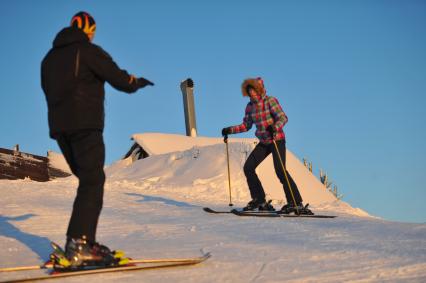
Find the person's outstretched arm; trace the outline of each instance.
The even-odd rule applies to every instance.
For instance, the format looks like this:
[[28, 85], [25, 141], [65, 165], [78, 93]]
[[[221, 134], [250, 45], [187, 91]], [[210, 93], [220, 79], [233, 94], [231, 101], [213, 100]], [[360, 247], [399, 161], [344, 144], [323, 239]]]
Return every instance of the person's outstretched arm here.
[[242, 124], [229, 127], [225, 128], [224, 129], [227, 135], [228, 134], [233, 134], [245, 132], [250, 130], [253, 124], [253, 119], [252, 121], [251, 115], [252, 107], [253, 107], [251, 103], [248, 103], [246, 108], [245, 111], [245, 115], [243, 119], [243, 123]]
[[88, 53], [85, 52], [86, 56], [81, 59], [87, 61], [89, 67], [98, 77], [107, 82], [112, 86], [118, 90], [130, 93], [136, 92], [140, 88], [144, 87], [148, 85], [155, 85], [148, 80], [144, 78], [137, 78], [134, 76], [129, 74], [126, 70], [120, 69], [118, 65], [114, 62], [111, 56], [99, 46], [92, 44], [88, 49]]

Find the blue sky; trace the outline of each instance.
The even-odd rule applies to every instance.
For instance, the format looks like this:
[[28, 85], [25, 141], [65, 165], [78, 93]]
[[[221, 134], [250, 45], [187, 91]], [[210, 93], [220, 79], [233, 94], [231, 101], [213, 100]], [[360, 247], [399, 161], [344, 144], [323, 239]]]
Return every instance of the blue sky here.
[[[97, 33], [93, 42], [104, 48], [122, 68], [156, 82], [156, 87], [144, 89], [130, 96], [107, 86], [105, 138], [108, 164], [120, 158], [131, 145], [130, 137], [133, 133], [158, 132], [185, 134], [182, 100], [179, 82], [189, 76], [194, 80], [198, 133], [203, 136], [219, 136], [222, 127], [241, 123], [247, 99], [241, 96], [240, 85], [246, 77], [263, 76], [268, 94], [278, 98], [289, 118], [285, 128], [288, 148], [300, 158], [304, 157], [313, 162], [314, 172], [324, 169], [350, 204], [387, 219], [414, 222], [426, 222], [425, 202], [426, 194], [424, 179], [426, 151], [425, 147], [426, 129], [426, 2], [418, 0], [276, 1], [22, 1], [0, 1], [2, 42], [0, 46], [0, 147], [10, 148], [19, 143], [23, 151], [44, 155], [50, 149], [59, 151], [55, 142], [48, 137], [47, 110], [40, 84], [40, 63], [58, 31], [69, 24], [71, 16], [82, 9], [92, 13], [97, 23]], [[240, 137], [254, 137], [253, 131]]]

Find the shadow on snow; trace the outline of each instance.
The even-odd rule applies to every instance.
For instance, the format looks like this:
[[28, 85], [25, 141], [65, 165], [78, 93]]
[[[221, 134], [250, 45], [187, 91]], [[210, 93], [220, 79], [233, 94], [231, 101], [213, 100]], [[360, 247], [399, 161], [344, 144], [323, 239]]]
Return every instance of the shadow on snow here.
[[31, 214], [20, 215], [22, 216], [12, 217], [8, 217], [0, 215], [0, 236], [8, 237], [9, 238], [13, 238], [25, 245], [38, 255], [40, 259], [45, 260], [48, 256], [51, 250], [50, 240], [46, 237], [42, 237], [24, 232], [15, 227], [15, 226], [9, 222], [18, 221], [24, 221], [37, 215]]
[[142, 198], [141, 199], [136, 201], [139, 202], [158, 202], [173, 206], [182, 207], [194, 208], [200, 206], [193, 205], [185, 202], [181, 202], [170, 199], [165, 198], [146, 195], [134, 193], [126, 193], [126, 195], [138, 197]]

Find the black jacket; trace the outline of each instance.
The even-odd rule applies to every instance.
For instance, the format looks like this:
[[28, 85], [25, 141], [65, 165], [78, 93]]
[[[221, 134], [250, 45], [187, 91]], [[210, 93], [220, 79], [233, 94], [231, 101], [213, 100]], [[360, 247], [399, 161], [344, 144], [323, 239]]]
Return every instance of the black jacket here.
[[58, 33], [53, 43], [53, 47], [43, 59], [41, 67], [41, 81], [48, 105], [48, 117], [51, 137], [55, 138], [57, 134], [84, 129], [95, 129], [104, 130], [104, 85], [105, 81], [118, 90], [130, 93], [137, 91], [140, 86], [136, 80], [131, 80], [130, 76], [125, 70], [121, 70], [109, 55], [100, 47], [91, 43], [84, 32], [76, 28], [68, 27]]

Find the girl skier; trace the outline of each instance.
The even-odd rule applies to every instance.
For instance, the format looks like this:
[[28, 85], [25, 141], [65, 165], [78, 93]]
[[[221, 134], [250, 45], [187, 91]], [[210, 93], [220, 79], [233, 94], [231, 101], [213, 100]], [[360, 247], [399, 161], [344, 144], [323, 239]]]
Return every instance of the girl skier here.
[[[313, 214], [310, 210], [302, 204], [302, 199], [297, 186], [289, 173], [285, 168], [286, 152], [286, 146], [285, 135], [283, 131], [283, 126], [287, 123], [288, 119], [276, 98], [271, 96], [267, 96], [262, 77], [245, 79], [242, 85], [242, 94], [250, 98], [245, 110], [245, 115], [242, 124], [234, 126], [228, 127], [222, 129], [222, 135], [241, 133], [250, 130], [254, 122], [257, 128], [255, 135], [260, 141], [256, 146], [249, 156], [244, 165], [244, 171], [250, 191], [252, 199], [244, 209], [245, 211], [258, 209], [259, 210], [275, 210], [269, 202], [266, 202], [264, 190], [255, 170], [258, 165], [272, 152], [275, 171], [283, 187], [287, 202], [288, 203], [281, 208], [281, 212], [288, 214], [292, 212], [303, 214]], [[279, 153], [274, 146], [274, 139], [275, 140]], [[278, 155], [280, 154], [282, 165]], [[286, 170], [285, 174], [283, 170]]]

